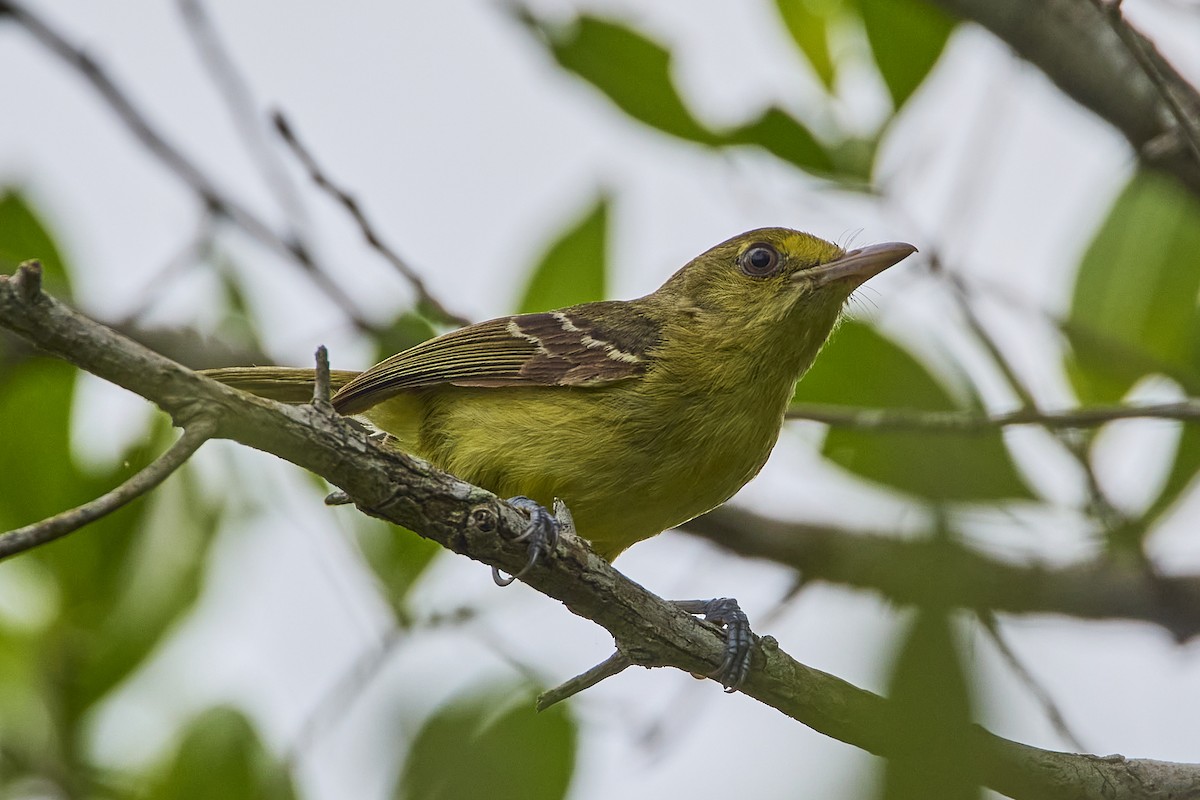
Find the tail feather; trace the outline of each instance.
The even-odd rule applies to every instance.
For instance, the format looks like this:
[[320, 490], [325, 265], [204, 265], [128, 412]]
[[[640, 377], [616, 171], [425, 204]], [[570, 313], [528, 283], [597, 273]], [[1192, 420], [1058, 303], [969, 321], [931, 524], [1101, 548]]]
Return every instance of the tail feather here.
[[[315, 373], [313, 369], [266, 366], [268, 367], [233, 367], [203, 370], [201, 374], [231, 387], [265, 398], [287, 403], [303, 403], [311, 401], [314, 389]], [[355, 378], [359, 373], [355, 371], [335, 370], [331, 372], [331, 390], [335, 391]]]

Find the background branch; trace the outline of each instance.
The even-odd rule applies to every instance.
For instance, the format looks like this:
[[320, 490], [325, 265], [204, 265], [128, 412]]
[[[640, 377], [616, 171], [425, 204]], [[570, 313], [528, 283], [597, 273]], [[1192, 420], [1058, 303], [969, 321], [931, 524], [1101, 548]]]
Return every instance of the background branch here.
[[828, 404], [795, 403], [787, 412], [787, 419], [815, 421], [832, 426], [874, 430], [918, 430], [966, 433], [983, 433], [1001, 427], [1024, 425], [1035, 425], [1055, 429], [1094, 428], [1116, 420], [1141, 418], [1186, 421], [1200, 420], [1200, 403], [1190, 399], [1186, 401], [1159, 404], [1099, 406], [1053, 411], [1041, 411], [1035, 408], [1025, 408], [1014, 411], [991, 414], [968, 410], [942, 411], [896, 408], [876, 409]]
[[838, 529], [775, 520], [727, 505], [688, 523], [685, 530], [742, 556], [765, 558], [796, 568], [807, 581], [819, 580], [876, 591], [897, 603], [923, 605], [933, 603], [1018, 614], [1045, 613], [1068, 615], [1085, 619], [1135, 619], [1156, 623], [1183, 641], [1200, 633], [1200, 577], [1158, 577], [1134, 565], [1103, 559], [1062, 567], [1014, 564], [994, 559], [956, 543], [928, 538], [902, 538], [874, 533], [853, 533]]
[[[1157, 78], [1150, 76], [1110, 23], [1107, 13], [1090, 0], [933, 0], [948, 11], [981, 24], [1012, 47], [1021, 56], [1034, 64], [1069, 96], [1107, 121], [1123, 134], [1144, 164], [1174, 176], [1194, 194], [1200, 197], [1200, 166], [1186, 137], [1200, 126], [1200, 94], [1159, 54], [1152, 42], [1131, 28], [1127, 35], [1137, 42], [1143, 58], [1154, 65]], [[1186, 126], [1177, 125], [1173, 102], [1192, 124]]]

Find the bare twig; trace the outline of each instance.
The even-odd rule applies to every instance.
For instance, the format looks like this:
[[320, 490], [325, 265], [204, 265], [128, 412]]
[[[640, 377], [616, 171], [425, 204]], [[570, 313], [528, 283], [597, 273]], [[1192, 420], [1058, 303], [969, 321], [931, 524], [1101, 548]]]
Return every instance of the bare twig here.
[[291, 765], [299, 763], [304, 755], [309, 752], [321, 735], [331, 730], [349, 711], [351, 707], [374, 681], [408, 635], [409, 631], [397, 626], [386, 631], [380, 641], [355, 657], [343, 673], [319, 699], [316, 704], [303, 720], [299, 731], [285, 753], [284, 762]]
[[194, 265], [207, 259], [213, 259], [215, 247], [215, 220], [212, 211], [206, 208], [201, 213], [194, 233], [184, 246], [162, 266], [141, 290], [131, 293], [131, 297], [137, 298], [136, 304], [115, 324], [118, 326], [132, 326], [152, 309], [176, 278], [183, 274]]
[[232, 120], [246, 148], [262, 174], [264, 181], [279, 203], [290, 223], [289, 240], [301, 242], [306, 221], [304, 209], [298, 192], [282, 162], [266, 139], [259, 117], [259, 111], [248, 86], [224, 44], [202, 0], [177, 0], [185, 27], [214, 83], [225, 102]]
[[300, 242], [286, 240], [247, 207], [221, 191], [197, 165], [153, 127], [146, 116], [98, 63], [89, 54], [67, 41], [59, 32], [21, 5], [5, 0], [0, 3], [0, 13], [5, 12], [45, 47], [79, 72], [108, 104], [143, 146], [196, 193], [212, 213], [228, 220], [261, 244], [298, 266], [342, 311], [355, 326], [364, 331], [373, 331], [375, 326], [359, 313], [354, 302], [338, 283], [319, 266], [310, 252]]
[[978, 610], [977, 616], [983, 628], [999, 653], [1041, 706], [1051, 725], [1066, 744], [1078, 753], [1088, 751], [1071, 729], [1050, 693], [1040, 683], [1011, 648], [1000, 630], [998, 621], [992, 611]]
[[539, 695], [536, 702], [537, 711], [542, 711], [577, 694], [609, 677], [615, 676], [634, 664], [629, 657], [618, 650], [604, 661], [588, 670]]
[[979, 434], [1007, 426], [1036, 425], [1054, 429], [1086, 429], [1125, 419], [1154, 419], [1193, 422], [1200, 420], [1200, 401], [1190, 400], [1158, 404], [1098, 406], [1051, 411], [1027, 409], [991, 414], [969, 410], [937, 411], [895, 408], [862, 408], [829, 404], [794, 404], [787, 412], [787, 419], [815, 421], [832, 426], [870, 430], [922, 431]]
[[353, 195], [333, 182], [320, 167], [311, 153], [299, 140], [287, 118], [279, 110], [272, 115], [275, 127], [284, 141], [291, 149], [315, 183], [343, 206], [355, 221], [368, 244], [374, 249], [410, 283], [417, 295], [421, 306], [439, 319], [436, 321], [462, 326], [469, 324], [469, 320], [446, 309], [431, 293], [418, 272], [390, 246], [384, 242]]
[[160, 457], [117, 487], [92, 501], [44, 520], [0, 534], [0, 561], [67, 535], [98, 519], [111, 513], [155, 488], [180, 467], [215, 433], [216, 425], [206, 417], [199, 417], [185, 428], [181, 437]]

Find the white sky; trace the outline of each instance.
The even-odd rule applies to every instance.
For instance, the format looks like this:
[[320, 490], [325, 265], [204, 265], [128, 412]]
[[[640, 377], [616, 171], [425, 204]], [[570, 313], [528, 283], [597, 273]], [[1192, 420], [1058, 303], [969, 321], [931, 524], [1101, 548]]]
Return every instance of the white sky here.
[[[1079, 254], [1133, 165], [1121, 140], [980, 29], [963, 28], [885, 146], [886, 204], [827, 191], [763, 153], [722, 155], [676, 143], [624, 119], [599, 93], [559, 71], [497, 4], [472, 0], [406, 4], [211, 0], [210, 10], [260, 104], [284, 109], [329, 173], [354, 192], [392, 244], [421, 268], [434, 294], [465, 316], [481, 319], [510, 311], [539, 250], [606, 187], [616, 199], [610, 226], [614, 297], [646, 293], [691, 256], [741, 230], [777, 223], [859, 243], [900, 239], [938, 249], [966, 274], [996, 283], [1040, 308], [1064, 310]], [[245, 703], [280, 749], [288, 745], [323, 694], [385, 629], [387, 619], [338, 538], [349, 510], [325, 510], [295, 468], [220, 444], [206, 447], [200, 463], [216, 492], [231, 461], [265, 480], [263, 512], [222, 539], [208, 591], [191, 621], [98, 722], [102, 759], [144, 758], [187, 712], [226, 697]], [[24, 186], [57, 230], [73, 266], [78, 301], [90, 314], [113, 319], [130, 309], [194, 231], [197, 202], [141, 150], [77, 77], [11, 28], [0, 24], [0, 181]], [[572, 800], [620, 796], [765, 797], [857, 798], [873, 759], [796, 724], [772, 710], [671, 671], [631, 671], [588, 692], [574, 705], [585, 731]], [[425, 713], [478, 677], [507, 670], [496, 648], [534, 666], [548, 683], [567, 678], [608, 655], [608, 635], [525, 589], [495, 590], [484, 567], [447, 556], [428, 575], [418, 604], [428, 614], [468, 604], [489, 609], [467, 632], [423, 635], [398, 651], [358, 703], [312, 749], [301, 775], [310, 798], [383, 798], [396, 735], [411, 736]], [[1200, 655], [1147, 626], [1024, 618], [1004, 625], [1015, 646], [1094, 752], [1196, 761]], [[181, 27], [175, 4], [151, 0], [44, 2], [32, 4], [102, 61], [162, 128], [232, 193], [280, 220]], [[674, 47], [677, 81], [696, 114], [714, 124], [738, 124], [773, 102], [803, 110], [815, 87], [773, 18], [773, 4], [674, 0], [646, 6], [631, 1], [579, 4], [632, 22]], [[764, 629], [803, 662], [878, 691], [886, 677], [897, 617], [873, 596], [816, 586]], [[824, 468], [815, 453], [820, 431], [802, 426], [786, 434], [772, 462], [739, 499], [781, 514], [905, 529], [919, 525], [919, 511], [905, 501]], [[223, 239], [247, 279], [276, 359], [307, 364], [317, 343], [330, 345], [336, 366], [365, 366], [370, 354], [332, 307], [287, 265], [236, 236]], [[682, 535], [668, 534], [635, 548], [617, 566], [663, 597], [737, 596], [754, 619], [770, 610], [789, 582], [782, 569], [731, 560]], [[997, 407], [1010, 402], [961, 337], [945, 296], [911, 264], [874, 280], [859, 310], [920, 352], [962, 355]], [[366, 248], [339, 209], [306, 188], [311, 238], [362, 307], [380, 320], [408, 304], [408, 288]], [[1063, 748], [1024, 689], [981, 639], [968, 652], [980, 671], [980, 718], [996, 732], [1039, 746]], [[1116, 497], [1144, 503], [1174, 437], [1170, 425], [1141, 422], [1110, 432], [1100, 467]], [[1041, 398], [1058, 405], [1070, 402], [1053, 341], [1031, 315], [991, 302], [981, 308]], [[1022, 514], [1019, 525], [981, 515], [976, 534], [992, 552], [1060, 558], [1086, 553], [1089, 545], [1074, 514]], [[91, 380], [81, 395], [79, 445], [90, 459], [111, 459], [142, 426], [144, 403]], [[1195, 77], [1200, 73], [1200, 15], [1183, 7], [1130, 0], [1125, 5]], [[1077, 501], [1079, 485], [1034, 431], [1010, 436], [1024, 467], [1050, 499]], [[214, 281], [195, 272], [166, 297], [154, 319], [212, 328], [219, 298]], [[887, 100], [870, 75], [856, 77], [837, 113], [849, 124], [870, 126]], [[1198, 565], [1193, 508], [1178, 515], [1156, 544], [1171, 566]], [[662, 724], [668, 740], [649, 756], [637, 737], [650, 724]], [[535, 8], [566, 19], [576, 4], [545, 0]], [[716, 770], [712, 743], [729, 733]]]

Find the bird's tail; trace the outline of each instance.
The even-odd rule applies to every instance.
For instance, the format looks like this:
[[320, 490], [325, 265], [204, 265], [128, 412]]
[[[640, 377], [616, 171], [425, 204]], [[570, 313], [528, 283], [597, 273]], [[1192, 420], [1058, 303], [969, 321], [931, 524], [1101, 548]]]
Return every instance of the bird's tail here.
[[[202, 370], [201, 374], [229, 386], [265, 398], [287, 403], [305, 403], [312, 400], [315, 380], [314, 369], [267, 366], [256, 367], [232, 367]], [[331, 391], [335, 392], [359, 374], [355, 371], [332, 370], [330, 381]]]

